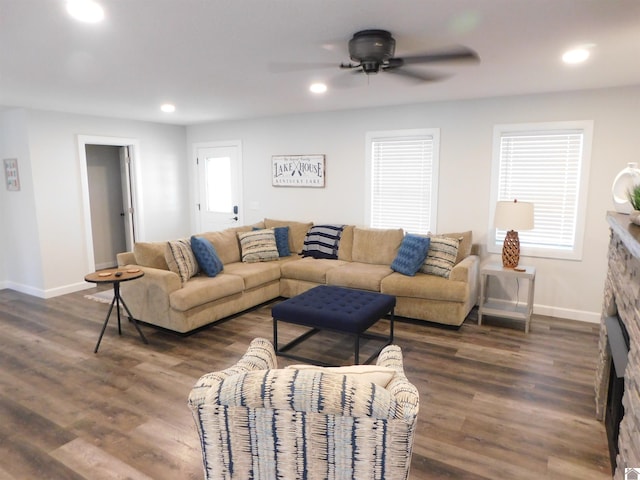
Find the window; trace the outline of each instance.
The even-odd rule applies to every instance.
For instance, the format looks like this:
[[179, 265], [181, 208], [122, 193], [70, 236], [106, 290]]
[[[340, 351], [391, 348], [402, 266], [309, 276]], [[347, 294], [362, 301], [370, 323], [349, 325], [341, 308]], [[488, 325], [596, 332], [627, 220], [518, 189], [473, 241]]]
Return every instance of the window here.
[[422, 129], [382, 132], [371, 132], [367, 134], [367, 178], [368, 182], [367, 221], [369, 226], [375, 228], [404, 228], [407, 232], [425, 234], [436, 228], [439, 134], [439, 129]]
[[506, 231], [494, 229], [493, 218], [496, 202], [517, 200], [532, 202], [534, 206], [534, 230], [518, 232], [522, 255], [570, 259], [581, 259], [586, 207], [586, 199], [592, 129], [592, 122], [556, 122], [540, 124], [516, 125], [499, 125], [494, 128], [494, 146], [488, 251], [500, 254]]

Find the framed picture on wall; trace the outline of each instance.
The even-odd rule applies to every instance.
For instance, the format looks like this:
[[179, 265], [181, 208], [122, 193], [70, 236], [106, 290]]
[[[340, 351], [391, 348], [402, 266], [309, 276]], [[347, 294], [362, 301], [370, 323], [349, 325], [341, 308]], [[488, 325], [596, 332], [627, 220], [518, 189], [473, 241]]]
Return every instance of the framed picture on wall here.
[[325, 155], [277, 155], [272, 157], [272, 186], [281, 187], [312, 187], [321, 188], [325, 186]]
[[18, 167], [17, 159], [14, 158], [10, 159], [4, 159], [4, 166], [6, 185], [7, 190], [12, 191], [19, 191], [20, 187]]

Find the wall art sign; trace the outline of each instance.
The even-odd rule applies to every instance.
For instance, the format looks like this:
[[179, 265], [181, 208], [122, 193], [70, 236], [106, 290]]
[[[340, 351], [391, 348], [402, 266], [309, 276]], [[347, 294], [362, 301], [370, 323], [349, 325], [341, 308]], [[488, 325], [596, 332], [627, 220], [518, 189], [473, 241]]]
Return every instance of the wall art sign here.
[[325, 187], [325, 155], [280, 155], [278, 156], [272, 156], [272, 185], [286, 187]]
[[18, 163], [17, 159], [13, 158], [11, 159], [4, 159], [4, 166], [6, 185], [7, 190], [12, 191], [20, 191], [20, 186], [18, 168]]

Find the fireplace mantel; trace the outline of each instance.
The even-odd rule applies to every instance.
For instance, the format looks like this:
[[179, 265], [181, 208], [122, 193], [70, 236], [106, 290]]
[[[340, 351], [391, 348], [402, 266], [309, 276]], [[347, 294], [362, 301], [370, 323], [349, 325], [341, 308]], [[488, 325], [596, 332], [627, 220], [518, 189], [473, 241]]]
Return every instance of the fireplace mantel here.
[[608, 268], [604, 291], [603, 307], [600, 330], [599, 355], [595, 382], [596, 404], [596, 417], [602, 421], [605, 413], [611, 365], [611, 354], [608, 344], [605, 318], [617, 315], [627, 331], [630, 345], [627, 366], [624, 372], [624, 393], [622, 400], [624, 415], [621, 422], [618, 443], [619, 452], [616, 459], [617, 467], [613, 475], [616, 480], [624, 480], [624, 468], [636, 468], [640, 467], [640, 383], [640, 227], [628, 221], [630, 216], [614, 212], [607, 212], [607, 218], [611, 231], [608, 255]]
[[629, 215], [613, 212], [607, 212], [607, 220], [613, 232], [618, 235], [626, 248], [633, 256], [640, 259], [640, 226], [633, 224], [629, 219]]

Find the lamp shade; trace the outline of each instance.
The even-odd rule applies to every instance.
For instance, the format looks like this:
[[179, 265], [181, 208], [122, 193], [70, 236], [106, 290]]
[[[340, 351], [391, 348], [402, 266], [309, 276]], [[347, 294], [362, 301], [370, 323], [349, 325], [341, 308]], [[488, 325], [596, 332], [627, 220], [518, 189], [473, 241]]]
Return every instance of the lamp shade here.
[[534, 207], [533, 203], [527, 202], [520, 202], [515, 200], [513, 201], [498, 201], [496, 206], [494, 222], [496, 228], [503, 230], [512, 230], [517, 231], [526, 230], [530, 230], [534, 228]]

